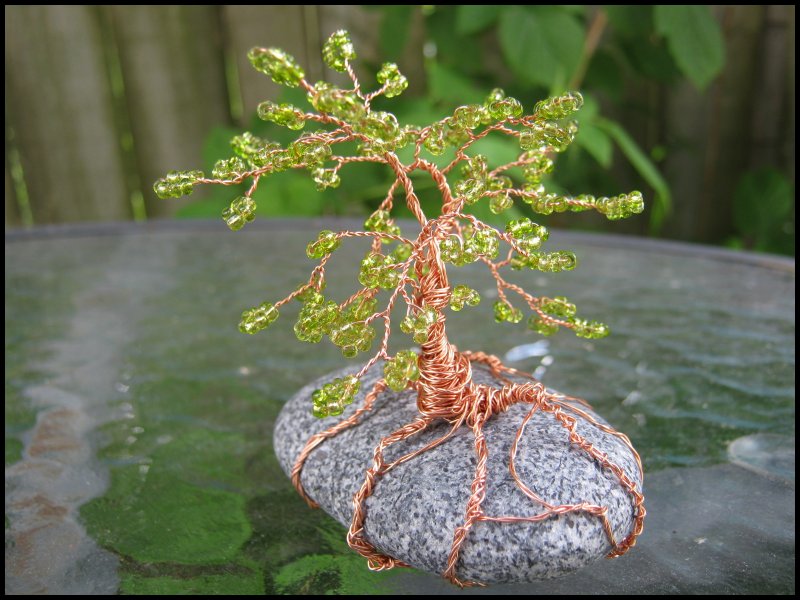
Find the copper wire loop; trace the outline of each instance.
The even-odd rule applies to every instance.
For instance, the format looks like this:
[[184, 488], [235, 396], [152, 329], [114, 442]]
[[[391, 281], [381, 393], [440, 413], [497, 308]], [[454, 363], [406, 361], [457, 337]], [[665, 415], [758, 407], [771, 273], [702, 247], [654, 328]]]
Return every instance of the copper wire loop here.
[[[598, 519], [612, 547], [607, 557], [618, 557], [634, 546], [643, 529], [645, 514], [644, 499], [636, 479], [643, 479], [641, 461], [628, 437], [594, 419], [585, 409], [590, 406], [583, 400], [551, 392], [531, 376], [503, 365], [497, 357], [479, 352], [460, 352], [447, 340], [445, 312], [452, 293], [439, 252], [439, 241], [452, 234], [462, 239], [462, 221], [476, 228], [488, 227], [473, 217], [461, 213], [465, 199], [453, 196], [445, 174], [468, 156], [463, 151], [491, 131], [520, 135], [502, 124], [522, 124], [522, 120], [510, 118], [477, 134], [468, 131], [469, 139], [456, 152], [456, 158], [443, 169], [419, 157], [423, 142], [430, 134], [430, 126], [419, 131], [412, 165], [405, 166], [392, 151], [377, 157], [332, 157], [339, 169], [345, 163], [367, 160], [386, 163], [397, 176], [380, 208], [390, 210], [398, 187], [405, 189], [406, 204], [423, 229], [416, 240], [375, 232], [340, 232], [338, 237], [371, 237], [373, 251], [380, 251], [381, 239], [412, 244], [411, 258], [396, 267], [402, 276], [385, 309], [366, 320], [366, 324], [381, 318], [385, 326], [380, 350], [356, 375], [360, 377], [379, 360], [390, 358], [387, 352], [390, 330], [390, 312], [399, 297], [414, 311], [426, 306], [435, 310], [438, 319], [428, 330], [428, 340], [422, 344], [418, 363], [420, 376], [417, 382], [409, 382], [409, 389], [417, 392], [418, 418], [382, 438], [374, 450], [372, 462], [357, 493], [353, 496], [353, 514], [347, 538], [348, 545], [367, 559], [370, 570], [381, 570], [408, 565], [379, 551], [365, 539], [366, 501], [381, 478], [398, 466], [443, 443], [464, 426], [473, 434], [476, 463], [462, 524], [454, 532], [444, 577], [460, 587], [483, 584], [458, 579], [459, 554], [475, 524], [482, 521], [501, 523], [539, 522], [570, 513], [582, 513]], [[634, 520], [631, 532], [622, 540], [616, 541], [605, 506], [582, 501], [574, 504], [550, 504], [534, 492], [520, 477], [516, 468], [518, 449], [527, 424], [538, 410], [550, 415], [564, 428], [566, 441], [615, 477], [630, 498]], [[488, 420], [519, 402], [531, 405], [512, 442], [508, 469], [516, 485], [532, 503], [532, 514], [523, 517], [486, 515], [482, 507], [486, 494], [488, 451], [483, 427]], [[319, 505], [304, 490], [301, 478], [303, 467], [310, 454], [328, 439], [358, 424], [387, 386], [382, 379], [366, 395], [361, 406], [349, 417], [310, 438], [296, 459], [291, 476], [294, 487], [312, 508]], [[635, 457], [639, 476], [634, 479], [576, 431], [580, 419], [621, 440]], [[521, 252], [512, 237], [500, 233], [500, 238], [511, 246], [506, 260], [494, 262], [482, 256], [496, 282], [499, 298], [508, 303], [506, 292], [518, 294], [540, 317], [568, 328], [572, 324], [549, 317], [540, 308], [541, 300], [499, 276], [499, 268], [508, 265], [514, 250]], [[424, 214], [408, 173], [418, 169], [429, 173], [443, 197], [442, 215], [430, 221]], [[420, 448], [387, 463], [384, 452], [392, 445], [405, 440], [440, 422], [448, 423], [447, 433]], [[305, 116], [339, 128], [329, 136], [341, 135], [336, 142], [362, 139], [347, 123], [326, 114]], [[313, 271], [308, 283], [275, 305], [279, 307], [309, 288], [322, 289], [328, 254]], [[474, 383], [472, 377], [472, 362], [484, 364], [503, 385], [502, 389]], [[368, 104], [377, 94], [363, 95], [353, 70], [347, 65], [357, 93]], [[341, 307], [373, 294], [363, 290], [348, 298]], [[512, 383], [507, 374], [528, 379], [526, 383]], [[314, 90], [304, 79], [300, 85], [310, 93]], [[253, 191], [260, 171], [240, 176], [255, 176]], [[521, 160], [507, 166], [524, 166], [528, 162]], [[416, 281], [407, 274], [411, 267], [415, 269]], [[521, 190], [506, 190], [513, 194], [526, 195]]]

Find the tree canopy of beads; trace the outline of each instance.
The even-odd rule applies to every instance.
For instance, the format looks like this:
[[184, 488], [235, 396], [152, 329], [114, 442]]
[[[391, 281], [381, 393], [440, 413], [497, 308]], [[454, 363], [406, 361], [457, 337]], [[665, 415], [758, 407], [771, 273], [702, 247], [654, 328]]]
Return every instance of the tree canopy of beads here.
[[[307, 281], [284, 298], [243, 311], [239, 329], [251, 335], [271, 326], [285, 305], [295, 299], [302, 304], [294, 329], [298, 340], [315, 344], [327, 337], [348, 358], [373, 351], [371, 358], [358, 371], [314, 391], [311, 410], [319, 418], [338, 416], [353, 402], [367, 369], [382, 359], [384, 377], [365, 398], [363, 406], [351, 416], [311, 439], [296, 463], [292, 481], [311, 506], [300, 482], [301, 467], [309, 453], [325, 439], [354, 424], [384, 388], [416, 391], [423, 425], [444, 419], [454, 427], [472, 427], [479, 457], [487, 451], [481, 443], [483, 422], [512, 403], [525, 402], [555, 415], [589, 456], [618, 475], [620, 483], [630, 492], [637, 522], [632, 533], [622, 541], [612, 540], [612, 556], [621, 554], [634, 544], [644, 521], [643, 499], [636, 483], [575, 433], [575, 420], [588, 415], [565, 416], [571, 406], [536, 382], [497, 389], [471, 383], [469, 362], [484, 362], [497, 374], [510, 370], [495, 357], [478, 352], [460, 352], [446, 339], [446, 310], [460, 311], [481, 301], [477, 290], [449, 283], [448, 268], [483, 262], [496, 280], [498, 298], [493, 307], [496, 322], [520, 323], [526, 317], [516, 303], [528, 308], [527, 327], [545, 336], [565, 328], [586, 339], [608, 336], [608, 326], [579, 316], [575, 305], [565, 297], [534, 296], [502, 277], [502, 268], [550, 272], [569, 271], [577, 266], [576, 254], [566, 250], [543, 250], [549, 230], [525, 217], [511, 220], [501, 232], [468, 213], [469, 206], [486, 201], [494, 214], [501, 214], [519, 201], [529, 205], [533, 212], [544, 216], [555, 212], [596, 210], [613, 221], [643, 212], [643, 195], [636, 191], [610, 198], [589, 195], [567, 196], [546, 191], [542, 180], [554, 167], [554, 157], [568, 147], [577, 134], [577, 124], [569, 119], [584, 104], [580, 93], [572, 92], [538, 102], [528, 115], [520, 102], [497, 89], [490, 92], [483, 103], [460, 106], [450, 115], [427, 126], [401, 125], [392, 113], [372, 109], [372, 102], [381, 95], [392, 99], [409, 86], [395, 63], [385, 63], [377, 74], [377, 90], [364, 91], [351, 65], [357, 54], [347, 32], [338, 30], [323, 46], [323, 59], [331, 69], [348, 74], [353, 86], [345, 90], [323, 81], [310, 84], [294, 58], [277, 48], [253, 48], [248, 55], [253, 67], [285, 86], [303, 88], [313, 111], [265, 100], [258, 107], [259, 118], [302, 133], [286, 147], [246, 132], [231, 139], [232, 157], [216, 162], [210, 177], [199, 171], [172, 171], [153, 185], [160, 198], [181, 197], [202, 184], [232, 185], [250, 181], [249, 190], [223, 211], [222, 219], [235, 232], [254, 219], [258, 208], [251, 195], [263, 181], [289, 169], [305, 169], [320, 191], [338, 186], [346, 165], [362, 162], [385, 163], [395, 178], [379, 208], [365, 220], [364, 231], [323, 231], [307, 245], [307, 256], [317, 262]], [[326, 265], [342, 242], [354, 237], [371, 239], [371, 249], [361, 262], [358, 280], [361, 288], [341, 303], [324, 296]], [[359, 493], [348, 541], [376, 570], [403, 564], [380, 553], [363, 538], [364, 500], [390, 466], [376, 458]], [[517, 137], [521, 153], [515, 161], [493, 167], [489, 157], [471, 151], [475, 142], [491, 134]], [[414, 171], [428, 172], [442, 197], [440, 214], [424, 215], [410, 175]], [[388, 352], [393, 309], [400, 301], [407, 307], [399, 326], [421, 349]], [[391, 214], [399, 193], [422, 229], [416, 236], [405, 236]], [[466, 535], [456, 532], [445, 578], [465, 586], [456, 576], [458, 553]], [[481, 518], [479, 493], [472, 493], [464, 527]], [[554, 516], [569, 510], [549, 505], [534, 518]], [[606, 519], [602, 507], [572, 508]], [[412, 160], [404, 164], [397, 154], [402, 148], [411, 148]], [[420, 430], [410, 426], [402, 435], [383, 440], [389, 444]], [[388, 299], [379, 306], [379, 291], [388, 289]], [[474, 482], [485, 481], [486, 474], [477, 469]], [[449, 159], [443, 167], [434, 157]], [[338, 152], [356, 146], [355, 153]]]

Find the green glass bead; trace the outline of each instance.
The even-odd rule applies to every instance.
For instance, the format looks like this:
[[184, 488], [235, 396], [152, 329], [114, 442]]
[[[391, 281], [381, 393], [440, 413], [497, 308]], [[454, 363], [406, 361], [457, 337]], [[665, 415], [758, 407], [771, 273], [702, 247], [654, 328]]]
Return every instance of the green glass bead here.
[[412, 315], [408, 315], [400, 322], [400, 328], [403, 333], [410, 334], [414, 331], [415, 319]]
[[432, 154], [436, 156], [440, 155], [443, 153], [447, 146], [444, 136], [445, 133], [444, 126], [440, 121], [431, 125], [423, 144], [426, 149]]
[[337, 249], [340, 244], [337, 234], [328, 230], [324, 230], [319, 233], [317, 240], [308, 244], [307, 249], [307, 256], [312, 259], [319, 259], [331, 253]]
[[516, 239], [520, 239], [533, 233], [535, 224], [527, 217], [524, 217], [516, 220], [509, 221], [506, 226], [506, 232]]
[[496, 121], [501, 121], [510, 118], [516, 118], [521, 116], [523, 112], [522, 104], [516, 99], [508, 96], [507, 98], [499, 99], [493, 101], [486, 106], [489, 115]]
[[503, 300], [499, 300], [494, 303], [494, 316], [496, 322], [504, 322], [517, 323], [521, 321], [523, 317], [523, 315], [521, 311], [502, 301]]
[[[392, 220], [388, 211], [380, 209], [377, 210], [366, 220], [364, 225], [366, 230], [379, 233], [383, 233], [391, 235], [401, 235], [401, 230]], [[391, 243], [391, 239], [382, 239], [382, 243]]]
[[240, 135], [234, 136], [230, 142], [231, 147], [235, 154], [241, 158], [247, 160], [251, 160], [265, 149], [276, 145], [254, 135], [250, 132], [245, 132]]
[[541, 305], [541, 309], [553, 315], [560, 317], [573, 317], [576, 313], [576, 306], [564, 297], [557, 297], [544, 300]]
[[573, 270], [577, 265], [577, 257], [574, 252], [566, 251], [560, 251], [558, 259], [558, 263], [561, 270]]
[[236, 231], [242, 228], [248, 222], [253, 221], [255, 217], [256, 203], [250, 198], [244, 196], [240, 196], [233, 200], [230, 206], [223, 211], [222, 215], [223, 219], [231, 230]]
[[475, 204], [486, 190], [486, 186], [484, 180], [476, 179], [466, 179], [460, 181], [455, 185], [454, 190], [458, 197], [462, 197], [467, 205]]
[[528, 320], [527, 325], [529, 329], [545, 336], [549, 336], [552, 335], [558, 331], [558, 325], [540, 318], [533, 314]]
[[320, 405], [314, 404], [312, 408], [312, 415], [317, 418], [324, 418], [330, 415], [327, 410], [327, 405]]
[[373, 315], [376, 311], [377, 305], [377, 298], [373, 297], [362, 297], [349, 306], [345, 312], [345, 318], [351, 321], [362, 321]]
[[304, 76], [304, 72], [298, 65], [293, 57], [282, 50], [275, 48], [252, 48], [248, 54], [248, 58], [253, 66], [259, 71], [270, 76], [275, 83], [292, 87], [297, 87], [300, 83]]
[[446, 262], [455, 263], [459, 261], [463, 251], [461, 240], [458, 236], [452, 235], [440, 242], [440, 255], [442, 260]]
[[467, 159], [461, 166], [461, 173], [465, 179], [471, 178], [483, 180], [488, 176], [488, 162], [486, 156], [478, 154]]
[[212, 176], [216, 179], [226, 180], [235, 179], [247, 171], [247, 166], [244, 160], [238, 156], [220, 160], [216, 162], [212, 171]]
[[333, 33], [324, 44], [322, 51], [322, 55], [325, 62], [330, 68], [340, 72], [345, 72], [347, 69], [347, 62], [356, 59], [356, 53], [351, 39], [348, 33], [342, 29]]
[[514, 187], [513, 181], [509, 176], [502, 175], [487, 178], [486, 183], [487, 189], [491, 191], [496, 191], [508, 189]]
[[357, 131], [371, 138], [372, 142], [387, 146], [387, 150], [393, 147], [393, 142], [400, 134], [400, 127], [396, 117], [391, 113], [380, 111], [372, 111], [364, 116], [357, 125]]
[[305, 125], [305, 118], [304, 113], [293, 105], [285, 103], [279, 104], [269, 101], [264, 101], [259, 104], [257, 108], [257, 113], [260, 119], [265, 121], [269, 121], [292, 130], [301, 130]]
[[323, 113], [328, 113], [355, 124], [367, 114], [362, 101], [353, 90], [343, 90], [321, 80], [315, 84], [308, 95], [309, 101], [315, 109]]
[[512, 198], [509, 194], [505, 193], [496, 196], [492, 196], [489, 205], [490, 210], [494, 214], [499, 214], [512, 207], [514, 203]]
[[397, 263], [402, 263], [406, 261], [411, 257], [413, 250], [413, 245], [406, 243], [401, 243], [391, 252], [392, 259]]
[[384, 378], [388, 386], [395, 391], [401, 391], [407, 387], [409, 381], [417, 380], [419, 378], [418, 361], [418, 356], [413, 350], [406, 350], [399, 352], [391, 359], [386, 362], [384, 366]]
[[642, 193], [638, 191], [632, 191], [627, 195], [628, 199], [628, 211], [633, 214], [639, 214], [643, 212], [644, 208], [644, 201]]
[[318, 191], [322, 191], [329, 188], [336, 188], [340, 185], [341, 180], [337, 172], [333, 169], [327, 169], [319, 167], [312, 170], [312, 177]]
[[244, 311], [239, 326], [239, 330], [244, 333], [253, 334], [266, 328], [274, 322], [279, 317], [279, 311], [270, 303], [266, 302], [255, 308]]
[[331, 156], [332, 152], [330, 145], [316, 136], [307, 134], [290, 144], [288, 149], [298, 160], [308, 165], [317, 165], [325, 161]]
[[542, 145], [539, 137], [533, 129], [524, 129], [520, 132], [519, 141], [519, 145], [522, 150], [535, 150], [540, 149]]
[[451, 295], [450, 304], [451, 309], [455, 311], [459, 311], [463, 309], [465, 305], [474, 306], [478, 305], [480, 302], [480, 296], [477, 291], [465, 285], [459, 285], [455, 286]]
[[570, 319], [576, 336], [589, 339], [599, 339], [608, 336], [610, 332], [608, 326], [597, 321], [589, 321], [581, 319]]
[[535, 105], [534, 112], [534, 118], [548, 120], [558, 120], [569, 116], [581, 108], [584, 102], [582, 95], [578, 92], [568, 92], [568, 93], [555, 97], [540, 101]]
[[402, 93], [408, 86], [408, 82], [405, 76], [402, 75], [395, 63], [384, 63], [377, 75], [377, 80], [385, 88], [384, 95], [388, 98], [394, 97]]
[[493, 102], [499, 101], [505, 99], [506, 95], [503, 89], [499, 88], [494, 88], [488, 94], [484, 101], [484, 106], [489, 106]]
[[499, 250], [499, 237], [496, 230], [489, 228], [479, 230], [473, 234], [469, 241], [472, 245], [477, 256], [484, 256], [493, 259], [497, 257]]
[[465, 106], [461, 106], [455, 109], [453, 117], [458, 127], [465, 129], [474, 129], [481, 124], [482, 107], [478, 105], [467, 105]]

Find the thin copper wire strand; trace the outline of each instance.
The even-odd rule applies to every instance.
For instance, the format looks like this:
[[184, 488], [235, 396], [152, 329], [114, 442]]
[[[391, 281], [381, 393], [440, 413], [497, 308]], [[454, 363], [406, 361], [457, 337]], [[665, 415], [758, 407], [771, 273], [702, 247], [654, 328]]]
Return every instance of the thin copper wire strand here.
[[301, 479], [301, 473], [306, 461], [315, 448], [327, 439], [357, 424], [364, 413], [371, 410], [379, 394], [386, 388], [385, 380], [379, 380], [365, 397], [363, 404], [351, 416], [322, 432], [313, 435], [308, 441], [296, 459], [291, 474], [291, 480], [295, 488], [304, 500], [308, 503], [311, 508], [318, 508], [319, 506], [305, 491]]

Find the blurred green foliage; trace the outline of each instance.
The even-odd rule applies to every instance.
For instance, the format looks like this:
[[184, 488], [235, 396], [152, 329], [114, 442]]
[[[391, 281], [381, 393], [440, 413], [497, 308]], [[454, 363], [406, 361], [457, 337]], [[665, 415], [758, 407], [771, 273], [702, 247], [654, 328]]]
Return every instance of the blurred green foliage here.
[[[666, 157], [663, 147], [643, 148], [631, 131], [607, 115], [643, 110], [642, 105], [631, 106], [625, 91], [638, 84], [653, 82], [670, 85], [686, 79], [702, 91], [721, 71], [725, 62], [724, 40], [718, 24], [707, 6], [560, 6], [466, 5], [421, 7], [424, 17], [424, 86], [408, 71], [413, 87], [405, 97], [375, 102], [377, 109], [391, 109], [402, 123], [426, 124], [438, 119], [458, 105], [481, 101], [489, 89], [500, 86], [523, 103], [527, 110], [544, 97], [580, 88], [587, 101], [578, 118], [580, 127], [576, 145], [560, 159], [568, 163], [547, 186], [554, 191], [578, 194], [590, 189], [610, 195], [632, 186], [646, 191], [650, 234], [657, 234], [670, 210], [670, 188], [657, 166]], [[357, 164], [344, 170], [340, 188], [319, 193], [307, 173], [287, 172], [260, 187], [254, 196], [262, 216], [303, 216], [367, 214], [376, 208], [392, 181], [391, 173], [377, 164]], [[740, 234], [729, 245], [787, 253], [787, 243], [786, 220], [794, 205], [785, 200], [788, 182], [775, 170], [745, 175], [736, 200], [736, 224]], [[367, 66], [376, 72], [382, 60], [400, 60], [406, 49], [418, 7], [393, 5], [367, 8], [380, 13], [379, 60]], [[243, 193], [243, 189], [215, 189], [211, 196], [182, 210], [181, 216], [217, 217], [232, 198]], [[240, 131], [219, 127], [210, 133], [204, 148], [205, 167], [209, 171], [216, 160], [230, 155], [229, 139]], [[513, 160], [519, 151], [513, 140], [490, 136], [475, 147], [498, 163]], [[253, 116], [250, 132], [286, 144], [293, 133], [265, 123]], [[439, 199], [432, 181], [421, 179], [414, 182], [427, 211], [435, 208]], [[287, 89], [279, 100], [305, 106], [304, 93]], [[616, 151], [626, 160], [628, 168], [612, 168]], [[484, 214], [475, 214], [491, 224], [497, 220], [487, 209]], [[765, 215], [766, 204], [775, 205], [775, 212]], [[527, 214], [524, 206], [517, 211]]]

